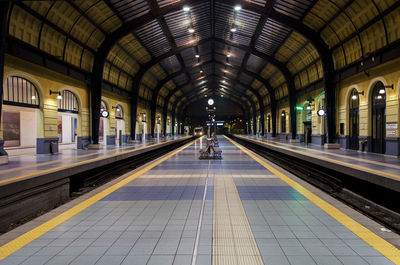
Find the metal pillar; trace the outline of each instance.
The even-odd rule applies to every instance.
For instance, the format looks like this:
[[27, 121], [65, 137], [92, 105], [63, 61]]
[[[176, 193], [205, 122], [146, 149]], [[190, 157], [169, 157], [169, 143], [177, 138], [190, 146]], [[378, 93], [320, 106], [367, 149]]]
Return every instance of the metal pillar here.
[[130, 128], [131, 140], [135, 140], [136, 138], [136, 132], [137, 114], [137, 105], [138, 101], [137, 92], [135, 88], [134, 89], [135, 92], [132, 95], [131, 99], [130, 100]]
[[[4, 68], [4, 62], [7, 43], [7, 38], [8, 32], [7, 28], [8, 22], [7, 24], [8, 19], [7, 17], [8, 13], [8, 9], [9, 5], [8, 1], [3, 1], [5, 2], [0, 2], [0, 16], [1, 21], [0, 28], [0, 125], [1, 123], [1, 119], [3, 95], [3, 90]], [[5, 141], [1, 141], [0, 146], [0, 156], [8, 155], [7, 154], [3, 147]]]

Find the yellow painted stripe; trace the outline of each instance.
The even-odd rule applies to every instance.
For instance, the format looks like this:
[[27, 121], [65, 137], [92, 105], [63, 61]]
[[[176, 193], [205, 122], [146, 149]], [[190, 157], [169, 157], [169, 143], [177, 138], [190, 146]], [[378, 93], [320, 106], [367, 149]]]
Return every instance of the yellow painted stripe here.
[[[329, 152], [307, 148], [300, 146], [293, 145], [280, 142], [279, 141], [279, 145], [273, 144], [274, 143], [264, 141], [249, 137], [249, 139], [265, 144], [274, 146], [279, 147], [282, 145], [293, 147], [304, 150], [307, 150], [311, 152], [330, 155], [343, 158], [351, 160], [360, 161], [367, 163], [388, 167], [396, 169], [400, 169], [400, 166], [387, 163], [370, 160], [362, 158], [358, 158]], [[295, 150], [291, 149], [291, 150], [296, 152], [298, 150]]]
[[400, 250], [359, 223], [327, 202], [308, 190], [304, 187], [288, 177], [247, 150], [230, 139], [225, 137], [231, 142], [271, 172], [280, 178], [297, 191], [331, 216], [344, 226], [379, 252], [384, 256], [396, 264], [400, 264]]
[[[326, 161], [330, 161], [335, 163], [339, 163], [339, 164], [348, 166], [352, 168], [358, 168], [363, 170], [372, 172], [388, 176], [395, 178], [400, 178], [400, 175], [390, 173], [381, 171], [379, 170], [373, 169], [366, 167], [358, 165], [355, 165], [347, 162], [341, 161], [326, 157], [308, 153], [306, 152], [295, 150], [277, 145], [260, 141], [259, 140], [251, 139], [247, 139], [255, 142], [259, 142], [265, 145], [270, 145], [281, 149], [290, 151], [301, 154], [307, 156], [318, 158]], [[247, 138], [239, 137], [240, 138], [246, 139]]]
[[0, 261], [26, 245], [44, 234], [87, 208], [108, 195], [150, 170], [159, 164], [165, 161], [194, 143], [194, 142], [198, 141], [198, 138], [175, 151], [140, 170], [117, 183], [110, 187], [100, 192], [95, 195], [64, 212], [52, 219], [35, 228], [13, 240], [4, 245], [0, 247]]
[[[161, 142], [163, 143], [159, 143], [129, 150], [113, 154], [99, 157], [74, 163], [48, 169], [40, 171], [34, 172], [24, 175], [7, 179], [3, 180], [0, 181], [0, 184], [6, 183], [26, 178], [33, 176], [55, 171], [66, 168], [96, 161], [112, 157], [131, 152], [141, 150], [145, 148], [152, 147], [166, 143], [167, 142]], [[69, 159], [64, 159], [37, 164], [31, 166], [27, 166], [27, 168], [46, 165], [46, 164], [50, 164], [62, 161], [67, 161], [73, 159], [73, 158]], [[100, 154], [96, 152], [96, 153], [91, 154], [83, 155], [78, 158], [81, 158]], [[25, 169], [25, 167], [18, 167], [20, 168], [9, 169], [12, 170], [18, 170]], [[2, 170], [4, 171], [0, 171], [1, 174], [8, 173], [10, 173], [6, 170]]]

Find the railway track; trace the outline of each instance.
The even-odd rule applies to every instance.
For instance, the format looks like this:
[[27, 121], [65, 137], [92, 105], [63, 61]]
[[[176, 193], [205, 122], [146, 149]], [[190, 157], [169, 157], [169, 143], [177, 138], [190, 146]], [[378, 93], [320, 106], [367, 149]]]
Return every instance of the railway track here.
[[400, 198], [400, 193], [362, 180], [349, 175], [343, 174], [310, 162], [286, 155], [251, 142], [231, 135], [227, 136], [254, 152], [298, 177], [317, 187], [327, 193], [366, 215], [397, 233], [400, 234], [400, 205], [397, 198]]
[[74, 175], [70, 176], [70, 195], [71, 199], [81, 196], [81, 195], [90, 191], [126, 173], [135, 169], [140, 166], [145, 164], [153, 160], [162, 156], [167, 153], [180, 147], [193, 140], [193, 138], [189, 138], [189, 139], [170, 145], [150, 151], [148, 151], [132, 158], [122, 160], [100, 167], [90, 170]]

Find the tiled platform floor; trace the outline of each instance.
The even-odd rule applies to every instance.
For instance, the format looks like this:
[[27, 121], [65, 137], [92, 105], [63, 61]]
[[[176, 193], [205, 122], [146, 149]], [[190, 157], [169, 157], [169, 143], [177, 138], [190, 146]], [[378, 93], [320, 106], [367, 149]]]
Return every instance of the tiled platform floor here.
[[331, 264], [384, 264], [394, 264], [321, 209], [249, 156], [224, 138], [220, 138], [220, 145], [223, 152], [223, 160], [198, 160], [198, 152], [202, 145], [199, 141], [154, 167], [142, 175], [115, 191], [2, 260], [0, 264], [85, 264], [175, 265], [182, 264], [212, 265], [271, 264], [275, 265], [288, 264], [294, 265]]
[[318, 156], [321, 158], [327, 158], [332, 159], [338, 162], [345, 162], [371, 169], [381, 171], [383, 174], [388, 173], [400, 177], [400, 157], [389, 156], [385, 155], [363, 152], [359, 152], [354, 150], [344, 149], [324, 149], [323, 146], [311, 144], [307, 145], [303, 143], [290, 143], [289, 141], [281, 140], [272, 140], [264, 137], [260, 137], [244, 135], [237, 136], [251, 139], [268, 144], [283, 148], [288, 148], [294, 151], [302, 152], [307, 155], [314, 156]]
[[157, 139], [149, 139], [141, 142], [139, 141], [135, 143], [119, 146], [109, 145], [100, 150], [85, 150], [81, 149], [73, 150], [63, 150], [54, 155], [48, 154], [23, 155], [17, 156], [10, 156], [8, 165], [0, 165], [0, 181], [9, 179], [44, 170], [51, 169], [70, 164], [114, 154], [124, 151], [132, 150], [145, 147], [164, 142], [180, 138], [183, 136], [177, 136], [175, 137]]

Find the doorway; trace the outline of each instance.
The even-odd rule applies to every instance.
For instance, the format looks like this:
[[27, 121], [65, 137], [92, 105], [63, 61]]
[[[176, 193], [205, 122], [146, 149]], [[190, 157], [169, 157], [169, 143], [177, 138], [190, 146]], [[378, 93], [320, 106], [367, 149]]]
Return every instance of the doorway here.
[[305, 121], [304, 124], [304, 142], [307, 144], [311, 143], [312, 139], [311, 134], [312, 136], [312, 128], [311, 121]]
[[349, 109], [349, 148], [354, 150], [358, 150], [359, 148], [359, 94], [357, 90], [353, 89], [350, 95], [349, 104], [350, 104]]
[[371, 126], [371, 138], [372, 142], [371, 144], [372, 152], [384, 154], [385, 152], [385, 142], [386, 130], [385, 126], [386, 122], [386, 92], [383, 82], [377, 82], [374, 87], [372, 94], [372, 108], [371, 119], [372, 117]]
[[60, 150], [75, 149], [77, 148], [77, 143], [76, 139], [77, 135], [77, 116], [76, 114], [64, 113], [59, 112], [58, 115], [58, 130], [59, 148]]

